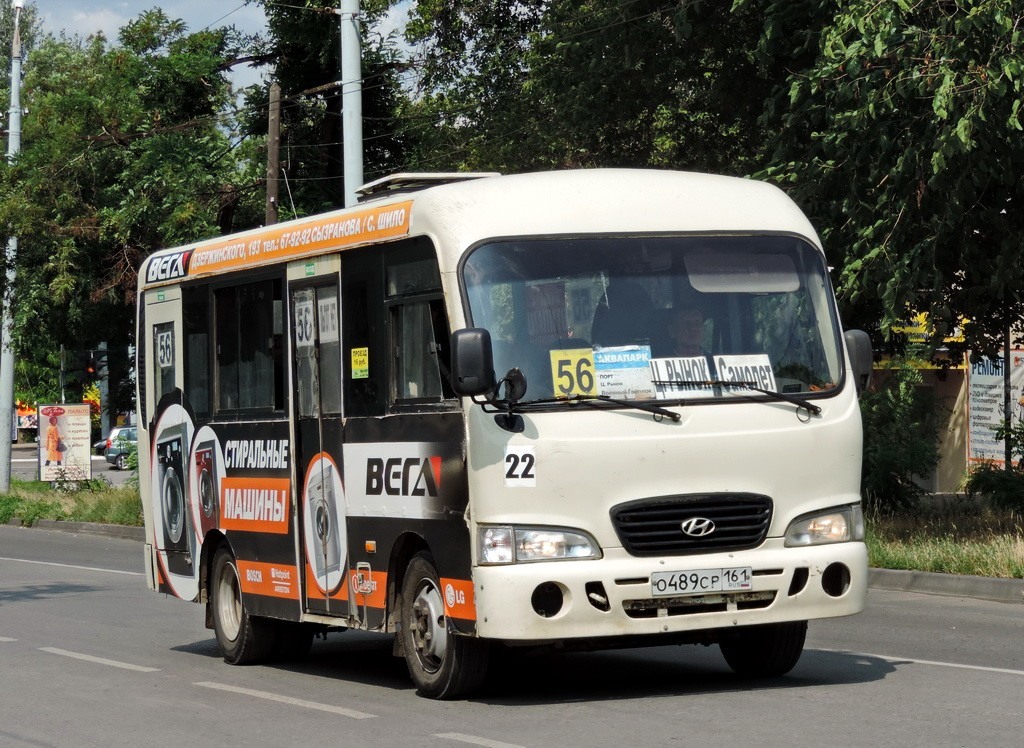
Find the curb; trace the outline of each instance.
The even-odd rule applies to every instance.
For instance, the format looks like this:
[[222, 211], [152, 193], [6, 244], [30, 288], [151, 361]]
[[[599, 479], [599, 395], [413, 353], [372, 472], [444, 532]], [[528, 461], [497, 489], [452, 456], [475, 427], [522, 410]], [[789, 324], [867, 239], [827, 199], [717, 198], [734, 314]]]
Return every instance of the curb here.
[[[1024, 579], [1004, 579], [915, 571], [869, 568], [868, 584], [871, 588], [947, 596], [972, 598], [1011, 604], [1024, 604]], [[145, 528], [138, 527], [54, 520], [38, 520], [32, 527], [49, 530], [111, 537], [141, 542], [145, 542]], [[23, 526], [20, 519], [12, 519], [7, 524], [15, 526]]]
[[928, 572], [870, 568], [868, 581], [869, 587], [883, 589], [948, 596], [965, 597], [1014, 604], [1024, 604], [1024, 579], [1008, 579], [968, 576]]
[[[57, 520], [38, 520], [29, 527], [40, 529], [101, 536], [144, 542], [145, 538], [145, 528], [139, 527]], [[20, 519], [15, 518], [10, 520], [7, 524], [13, 526], [25, 526]]]

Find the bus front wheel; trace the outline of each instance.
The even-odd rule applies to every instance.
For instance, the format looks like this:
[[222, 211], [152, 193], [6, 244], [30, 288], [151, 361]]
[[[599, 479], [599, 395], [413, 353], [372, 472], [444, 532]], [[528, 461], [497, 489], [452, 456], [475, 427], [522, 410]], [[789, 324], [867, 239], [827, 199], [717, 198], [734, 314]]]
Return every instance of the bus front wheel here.
[[211, 598], [215, 634], [225, 661], [235, 665], [252, 663], [264, 660], [272, 654], [277, 643], [274, 629], [270, 622], [251, 616], [246, 609], [243, 600], [237, 563], [229, 548], [223, 546], [217, 552], [214, 559], [211, 586]]
[[449, 629], [439, 577], [433, 559], [429, 553], [421, 552], [412, 558], [405, 574], [400, 597], [401, 613], [400, 633], [406, 661], [410, 675], [420, 694], [433, 699], [453, 699], [467, 696], [481, 685], [486, 674], [489, 652], [487, 644], [478, 639], [453, 634]]
[[807, 628], [807, 621], [800, 621], [742, 627], [718, 643], [727, 663], [736, 674], [748, 677], [773, 677], [785, 675], [797, 664], [803, 650]]

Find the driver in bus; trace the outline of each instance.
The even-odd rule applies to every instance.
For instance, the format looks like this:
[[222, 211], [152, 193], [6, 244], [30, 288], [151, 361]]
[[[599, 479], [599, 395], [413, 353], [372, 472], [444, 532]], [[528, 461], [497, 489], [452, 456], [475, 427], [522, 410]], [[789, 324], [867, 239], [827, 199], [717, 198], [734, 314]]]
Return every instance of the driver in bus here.
[[704, 316], [699, 308], [692, 306], [684, 306], [673, 310], [669, 320], [668, 335], [671, 341], [669, 355], [673, 357], [692, 357], [706, 355], [702, 347]]

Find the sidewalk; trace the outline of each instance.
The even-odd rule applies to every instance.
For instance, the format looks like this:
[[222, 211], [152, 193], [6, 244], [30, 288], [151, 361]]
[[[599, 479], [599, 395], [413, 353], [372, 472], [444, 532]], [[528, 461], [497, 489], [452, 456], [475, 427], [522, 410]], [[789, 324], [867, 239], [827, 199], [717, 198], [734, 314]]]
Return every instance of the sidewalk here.
[[[870, 588], [979, 599], [1012, 604], [1024, 604], [1024, 579], [1002, 579], [924, 572], [870, 568], [868, 582]], [[144, 528], [90, 523], [47, 520], [40, 520], [33, 526], [39, 529], [99, 535], [144, 542], [145, 538]], [[7, 524], [20, 526], [20, 520], [14, 519]]]

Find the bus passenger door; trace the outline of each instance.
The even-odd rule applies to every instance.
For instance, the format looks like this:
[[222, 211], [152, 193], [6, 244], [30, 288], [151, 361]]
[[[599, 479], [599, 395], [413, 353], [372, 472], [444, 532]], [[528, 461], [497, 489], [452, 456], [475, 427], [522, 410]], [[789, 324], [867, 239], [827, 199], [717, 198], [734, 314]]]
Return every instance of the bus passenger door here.
[[347, 559], [346, 505], [343, 478], [340, 313], [337, 258], [318, 258], [289, 268], [294, 370], [293, 413], [298, 510], [306, 612], [345, 616], [349, 613], [346, 583]]

